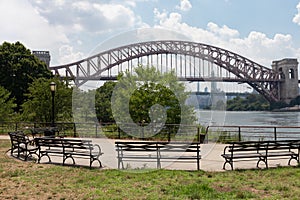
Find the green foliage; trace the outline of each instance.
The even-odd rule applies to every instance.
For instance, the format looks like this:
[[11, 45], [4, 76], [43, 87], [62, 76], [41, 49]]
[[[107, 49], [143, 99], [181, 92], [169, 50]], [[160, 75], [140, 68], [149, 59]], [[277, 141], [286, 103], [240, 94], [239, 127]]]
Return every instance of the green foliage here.
[[49, 79], [41, 78], [35, 80], [29, 87], [28, 92], [25, 96], [29, 99], [22, 105], [23, 114], [22, 112], [22, 119], [26, 121], [36, 122], [50, 122], [52, 114], [52, 98], [50, 89], [49, 85], [53, 80], [56, 84], [55, 101], [55, 111], [54, 109], [55, 117], [55, 121], [62, 121], [66, 122], [71, 121], [72, 117], [72, 89], [62, 82], [57, 79]]
[[272, 110], [276, 110], [279, 109], [277, 110], [284, 108], [291, 107], [295, 106], [300, 105], [300, 95], [295, 98], [291, 100], [289, 104], [283, 101], [276, 102], [272, 102], [271, 104], [271, 108]]
[[95, 90], [82, 91], [77, 88], [74, 88], [73, 90], [73, 94], [72, 98], [73, 102], [73, 116], [76, 122], [96, 122], [95, 113]]
[[286, 102], [282, 101], [278, 101], [280, 102], [272, 102], [270, 106], [271, 110], [279, 109], [284, 108], [289, 106]]
[[290, 104], [288, 105], [291, 106], [300, 105], [300, 96], [297, 96], [295, 99], [291, 100]]
[[162, 74], [153, 67], [138, 66], [133, 74], [127, 71], [119, 80], [113, 94], [114, 100], [114, 108], [116, 111], [113, 116], [117, 117], [119, 122], [126, 123], [132, 121], [136, 123], [143, 123], [147, 124], [151, 122], [155, 123], [160, 122], [166, 117], [166, 123], [171, 124], [193, 124], [195, 121], [194, 111], [192, 107], [185, 105], [185, 102], [188, 97], [188, 93], [185, 90], [184, 84], [178, 81], [174, 71]]
[[168, 88], [162, 85], [151, 82], [152, 83], [146, 83], [135, 90], [133, 94], [130, 99], [129, 106], [131, 116], [134, 122], [137, 123], [143, 122], [146, 123], [150, 123], [151, 119], [149, 115], [149, 111], [153, 105], [158, 104], [164, 107], [167, 111], [167, 115], [173, 117], [168, 117], [166, 123], [169, 124], [180, 124], [181, 120], [181, 112], [180, 104], [177, 98], [173, 92]]
[[227, 101], [227, 110], [230, 111], [260, 111], [269, 110], [270, 108], [270, 106], [268, 102], [263, 96], [254, 94], [249, 94], [245, 99], [238, 96], [235, 98], [231, 100]]
[[14, 102], [14, 98], [10, 98], [10, 92], [5, 89], [4, 87], [0, 86], [0, 120], [1, 122], [6, 121], [12, 121], [11, 117], [14, 115], [14, 109], [16, 106], [16, 104]]
[[116, 86], [116, 82], [108, 81], [109, 82], [105, 82], [103, 86], [102, 86], [96, 90], [95, 99], [95, 103], [96, 113], [98, 121], [106, 123], [109, 122], [114, 122], [113, 115], [112, 117], [111, 102], [111, 98], [113, 91], [114, 87]]
[[24, 96], [28, 91], [29, 84], [33, 82], [35, 79], [43, 77], [48, 78], [52, 76], [51, 72], [48, 70], [46, 64], [42, 62], [32, 54], [31, 54], [30, 50], [26, 49], [20, 42], [16, 42], [15, 44], [11, 44], [5, 41], [0, 47], [0, 85], [7, 89], [11, 93], [11, 97], [15, 98], [17, 106], [17, 110], [19, 110], [22, 103], [26, 100], [26, 96]]

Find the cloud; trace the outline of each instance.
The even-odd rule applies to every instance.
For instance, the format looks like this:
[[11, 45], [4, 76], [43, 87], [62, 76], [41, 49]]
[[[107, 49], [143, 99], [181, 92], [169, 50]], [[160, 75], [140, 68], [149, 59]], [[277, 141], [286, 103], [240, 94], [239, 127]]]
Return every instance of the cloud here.
[[296, 8], [297, 8], [298, 12], [294, 17], [293, 20], [293, 22], [299, 25], [300, 25], [300, 2], [299, 2]]
[[36, 0], [30, 0], [39, 14], [44, 17], [48, 20], [50, 24], [57, 26], [63, 27], [67, 33], [73, 34], [76, 30], [82, 32], [99, 33], [108, 32], [114, 30], [133, 28], [135, 25], [140, 23], [139, 17], [135, 15], [131, 7], [135, 5], [135, 1], [125, 1], [128, 2], [124, 4], [111, 2], [112, 3], [102, 3], [98, 1], [92, 0], [93, 1], [69, 0], [44, 1]]
[[25, 42], [29, 47], [36, 48], [48, 48], [55, 44], [63, 43], [69, 41], [66, 35], [60, 31], [58, 27], [53, 27], [48, 24], [47, 20], [39, 16], [34, 10], [31, 5], [25, 1], [11, 0], [10, 1], [0, 2], [0, 24], [1, 28], [0, 35], [0, 39], [4, 41], [14, 42], [16, 41]]
[[225, 25], [224, 25], [221, 27], [220, 28], [217, 24], [210, 22], [207, 25], [208, 31], [210, 31], [210, 32], [215, 34], [215, 35], [220, 37], [221, 38], [226, 39], [235, 38], [239, 36], [239, 32], [236, 30], [232, 29]]
[[[135, 14], [134, 9], [138, 9], [138, 5], [146, 2], [157, 3], [159, 0], [104, 0], [106, 1], [92, 0], [87, 1], [81, 0], [53, 0], [49, 1], [37, 0], [11, 0], [7, 1], [0, 1], [0, 42], [6, 41], [11, 42], [19, 41], [32, 50], [49, 50], [51, 53], [51, 65], [61, 64], [75, 61], [87, 56], [91, 49], [108, 37], [121, 32], [143, 27], [169, 29], [184, 35], [191, 40], [221, 47], [248, 57], [253, 60], [269, 66], [272, 60], [287, 57], [300, 57], [300, 49], [294, 47], [293, 38], [291, 35], [277, 34], [271, 37], [263, 33], [252, 31], [246, 37], [241, 38], [239, 31], [229, 26], [217, 24], [213, 22], [207, 23], [207, 27], [201, 28], [190, 25], [184, 21], [180, 11], [187, 11], [191, 9], [192, 5], [189, 0], [181, 0], [176, 8], [178, 12], [169, 12], [165, 10], [154, 9], [154, 25], [151, 27], [142, 21], [141, 17]], [[300, 25], [300, 2], [297, 6], [298, 12], [293, 18], [293, 22]]]
[[282, 58], [297, 57], [297, 49], [293, 47], [293, 39], [291, 35], [277, 34], [272, 38], [268, 37], [266, 34], [259, 32], [253, 31], [245, 38], [237, 38], [231, 40], [230, 48], [241, 54], [251, 58], [255, 61], [270, 67], [271, 61], [282, 59]]
[[212, 45], [226, 49], [246, 57], [258, 63], [266, 66], [270, 66], [272, 61], [288, 57], [299, 57], [300, 49], [293, 46], [293, 39], [291, 35], [277, 34], [272, 38], [263, 33], [254, 31], [250, 32], [247, 37], [241, 39], [239, 31], [231, 28], [225, 25], [220, 26], [212, 22], [208, 22], [206, 29], [191, 26], [186, 23], [182, 22], [181, 14], [177, 13], [172, 13], [168, 14], [165, 10], [161, 12], [155, 8], [154, 14], [157, 21], [156, 28], [164, 28], [184, 34], [193, 41]]
[[76, 52], [72, 46], [68, 45], [64, 45], [59, 48], [59, 63], [63, 64], [68, 63], [70, 63], [70, 61], [76, 61], [80, 60], [84, 58], [84, 54], [78, 51]]
[[[26, 1], [13, 0], [9, 1], [0, 1], [0, 24], [1, 28], [0, 35], [0, 42], [8, 41], [13, 42], [20, 41], [28, 48], [32, 50], [49, 50], [51, 53], [51, 65], [56, 65], [62, 61], [66, 62], [66, 53], [70, 53], [69, 58], [69, 62], [77, 61], [70, 59], [75, 59], [91, 48], [94, 48], [95, 42], [99, 41], [99, 35], [106, 34], [116, 31], [121, 31], [147, 25], [141, 22], [141, 17], [135, 15], [132, 9], [137, 1], [131, 0], [127, 0], [124, 5], [124, 1], [110, 1], [107, 3], [102, 3], [106, 1], [90, 0], [92, 1], [70, 0], [55, 0], [51, 1], [33, 0], [24, 0]], [[66, 45], [72, 49], [72, 51], [66, 51], [61, 59], [62, 54], [60, 48], [65, 49]]]
[[176, 8], [182, 11], [189, 11], [192, 7], [192, 5], [189, 0], [180, 0], [180, 5], [176, 6]]

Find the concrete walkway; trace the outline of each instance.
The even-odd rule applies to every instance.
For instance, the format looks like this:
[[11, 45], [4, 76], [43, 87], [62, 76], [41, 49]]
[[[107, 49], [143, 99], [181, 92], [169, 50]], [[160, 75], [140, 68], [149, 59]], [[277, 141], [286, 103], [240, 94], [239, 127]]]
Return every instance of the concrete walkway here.
[[[221, 156], [226, 145], [222, 144], [210, 143], [212, 144], [201, 144], [201, 154], [200, 169], [206, 171], [225, 171], [221, 168], [223, 167], [224, 160]], [[104, 154], [100, 158], [101, 162], [105, 169], [117, 169], [117, 155], [115, 149], [115, 140], [109, 139], [92, 139], [94, 143], [99, 144]], [[196, 170], [197, 168], [196, 161], [195, 163], [171, 162], [163, 162], [161, 167], [165, 169], [188, 170]], [[124, 162], [125, 167], [132, 169], [143, 168], [156, 169], [156, 162], [148, 163], [131, 161], [129, 162]], [[243, 162], [234, 162], [234, 169], [250, 169], [256, 167], [256, 161], [245, 161]], [[287, 166], [288, 158], [285, 159], [269, 161], [269, 167]], [[77, 158], [76, 160], [76, 164], [85, 166], [89, 166], [89, 160]], [[62, 162], [62, 157], [55, 157], [52, 162], [58, 163]], [[41, 163], [49, 162], [46, 157], [41, 159]], [[0, 139], [9, 139], [8, 136], [4, 136], [0, 135]], [[292, 165], [297, 165], [297, 163], [292, 160]], [[227, 164], [227, 170], [230, 170], [230, 166]], [[263, 165], [260, 167], [265, 168], [265, 166]]]

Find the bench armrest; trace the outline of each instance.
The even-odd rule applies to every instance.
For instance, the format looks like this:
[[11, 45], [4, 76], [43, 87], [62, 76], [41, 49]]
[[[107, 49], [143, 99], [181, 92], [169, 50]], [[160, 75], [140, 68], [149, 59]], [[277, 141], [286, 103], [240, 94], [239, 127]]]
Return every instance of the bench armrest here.
[[27, 135], [24, 135], [25, 141], [26, 146], [27, 145], [30, 144], [28, 145], [34, 146], [35, 144], [35, 143], [34, 139], [30, 139]]
[[227, 149], [231, 147], [229, 146], [225, 146], [224, 151], [223, 149], [223, 154], [226, 154]]
[[93, 144], [93, 152], [98, 152], [98, 155], [102, 155], [104, 153], [101, 151], [101, 147], [97, 144]]

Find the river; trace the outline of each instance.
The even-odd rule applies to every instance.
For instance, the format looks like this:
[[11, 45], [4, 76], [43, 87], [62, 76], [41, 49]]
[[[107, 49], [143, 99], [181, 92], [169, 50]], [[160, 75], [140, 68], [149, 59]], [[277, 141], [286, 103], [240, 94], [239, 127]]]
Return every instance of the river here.
[[276, 112], [254, 111], [223, 111], [201, 110], [196, 111], [198, 118], [200, 124], [205, 126], [210, 125], [228, 125], [246, 126], [250, 125], [257, 126], [300, 126], [300, 112]]
[[[249, 126], [240, 128], [242, 139], [247, 140], [274, 140], [275, 138], [286, 139], [295, 139], [300, 137], [299, 133], [300, 121], [300, 112], [267, 112], [263, 111], [259, 112], [241, 111], [217, 111], [201, 110], [197, 110], [199, 124], [206, 127], [210, 125], [210, 130], [213, 130], [214, 128], [219, 129], [218, 126]], [[239, 132], [237, 128], [232, 128], [228, 127], [221, 130], [230, 132], [235, 133]], [[255, 128], [251, 126], [266, 126], [264, 127], [257, 127]], [[272, 128], [269, 127], [276, 127], [276, 131]]]

